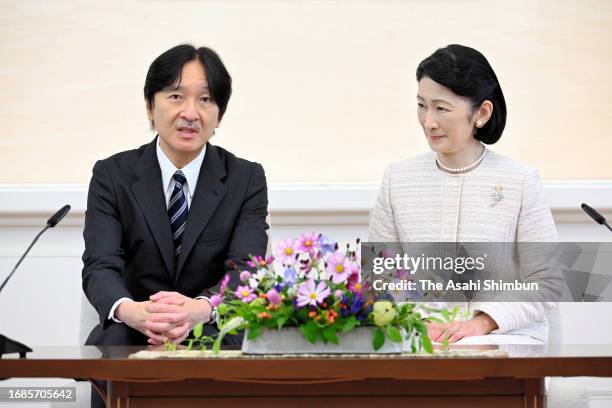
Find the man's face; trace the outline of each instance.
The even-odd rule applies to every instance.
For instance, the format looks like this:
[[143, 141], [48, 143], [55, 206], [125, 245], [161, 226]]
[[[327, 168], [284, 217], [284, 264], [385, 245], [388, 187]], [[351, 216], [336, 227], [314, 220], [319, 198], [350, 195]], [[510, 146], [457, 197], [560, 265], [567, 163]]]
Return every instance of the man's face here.
[[203, 66], [197, 59], [184, 64], [179, 87], [172, 86], [158, 92], [154, 96], [152, 109], [148, 109], [148, 114], [160, 136], [160, 146], [177, 168], [182, 168], [196, 157], [219, 125], [219, 109], [216, 103], [211, 100], [206, 74]]

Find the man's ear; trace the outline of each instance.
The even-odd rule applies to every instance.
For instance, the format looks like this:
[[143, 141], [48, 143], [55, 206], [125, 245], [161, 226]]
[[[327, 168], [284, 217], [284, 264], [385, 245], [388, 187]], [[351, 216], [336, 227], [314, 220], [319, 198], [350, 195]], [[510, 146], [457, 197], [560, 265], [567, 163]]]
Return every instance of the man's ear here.
[[152, 113], [151, 108], [152, 108], [147, 100], [145, 100], [145, 109], [147, 113], [147, 116], [150, 122], [152, 119]]
[[153, 120], [152, 107], [153, 106], [150, 106], [149, 102], [145, 100], [145, 107], [150, 125], [151, 130], [155, 131], [155, 125]]

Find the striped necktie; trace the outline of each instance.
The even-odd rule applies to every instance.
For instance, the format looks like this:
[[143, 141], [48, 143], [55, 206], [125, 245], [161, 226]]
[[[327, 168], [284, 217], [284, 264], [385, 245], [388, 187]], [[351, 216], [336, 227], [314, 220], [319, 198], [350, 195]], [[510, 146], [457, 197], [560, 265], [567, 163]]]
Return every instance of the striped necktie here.
[[183, 189], [186, 179], [183, 173], [179, 170], [172, 176], [175, 181], [175, 186], [171, 196], [168, 208], [168, 212], [170, 220], [172, 234], [175, 251], [175, 256], [178, 257], [181, 251], [181, 247], [183, 236], [185, 229], [188, 210], [187, 201]]

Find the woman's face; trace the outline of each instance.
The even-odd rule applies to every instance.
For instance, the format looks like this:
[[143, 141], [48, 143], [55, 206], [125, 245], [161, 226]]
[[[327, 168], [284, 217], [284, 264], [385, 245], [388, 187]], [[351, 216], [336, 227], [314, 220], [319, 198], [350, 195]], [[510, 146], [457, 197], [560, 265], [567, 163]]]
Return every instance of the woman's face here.
[[448, 88], [434, 81], [428, 77], [423, 77], [418, 84], [418, 92], [417, 97], [419, 122], [423, 129], [431, 149], [438, 153], [455, 155], [459, 153], [472, 144], [481, 143], [473, 138], [476, 119], [469, 100], [457, 95]]

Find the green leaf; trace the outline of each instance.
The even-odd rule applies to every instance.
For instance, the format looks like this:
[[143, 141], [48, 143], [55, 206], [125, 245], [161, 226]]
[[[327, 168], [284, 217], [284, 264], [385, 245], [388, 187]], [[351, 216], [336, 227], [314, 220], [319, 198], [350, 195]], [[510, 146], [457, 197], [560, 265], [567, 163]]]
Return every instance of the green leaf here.
[[188, 350], [191, 350], [193, 345], [194, 339], [189, 339], [189, 341], [187, 347]]
[[380, 328], [377, 328], [373, 333], [373, 346], [374, 350], [379, 350], [384, 344], [385, 340], [385, 336], [383, 332]]
[[203, 323], [199, 323], [195, 325], [193, 329], [193, 334], [196, 339], [197, 339], [201, 337], [203, 333]]
[[253, 324], [254, 325], [249, 326], [247, 339], [249, 340], [253, 340], [257, 338], [261, 333], [262, 329], [262, 326]]
[[387, 335], [391, 341], [396, 342], [401, 342], [402, 338], [401, 334], [399, 330], [393, 326], [389, 325], [388, 327], [387, 325]]
[[446, 322], [450, 322], [452, 319], [447, 309], [441, 309], [440, 313], [441, 313], [443, 317], [446, 321]]
[[342, 327], [342, 332], [346, 333], [349, 332], [357, 325], [358, 321], [355, 317], [356, 316], [350, 316], [344, 323]]
[[333, 326], [328, 326], [323, 329], [323, 336], [324, 340], [328, 341], [334, 344], [339, 344], [339, 341], [337, 336], [335, 327]]
[[228, 310], [228, 305], [224, 303], [222, 303], [217, 306], [217, 311], [218, 315], [225, 315], [225, 314]]
[[288, 319], [288, 316], [281, 316], [277, 319], [276, 324], [278, 329], [280, 330]]
[[318, 335], [319, 330], [317, 326], [313, 321], [310, 321], [305, 324], [300, 326], [300, 330], [301, 330], [306, 340], [313, 344], [316, 342]]
[[424, 349], [429, 353], [433, 353], [433, 347], [431, 341], [427, 335], [423, 335], [421, 336], [420, 337], [421, 343]]
[[428, 330], [427, 332], [427, 328], [424, 323], [420, 321], [416, 321], [414, 324], [414, 328], [419, 334], [423, 336], [427, 336]]
[[[218, 355], [221, 347], [221, 339], [219, 338], [217, 338], [213, 344], [212, 350], [213, 352], [213, 354]], [[203, 347], [205, 348], [206, 346], [204, 345]]]
[[455, 306], [450, 313], [450, 318], [449, 322], [454, 321], [459, 313], [460, 311], [459, 307]]

